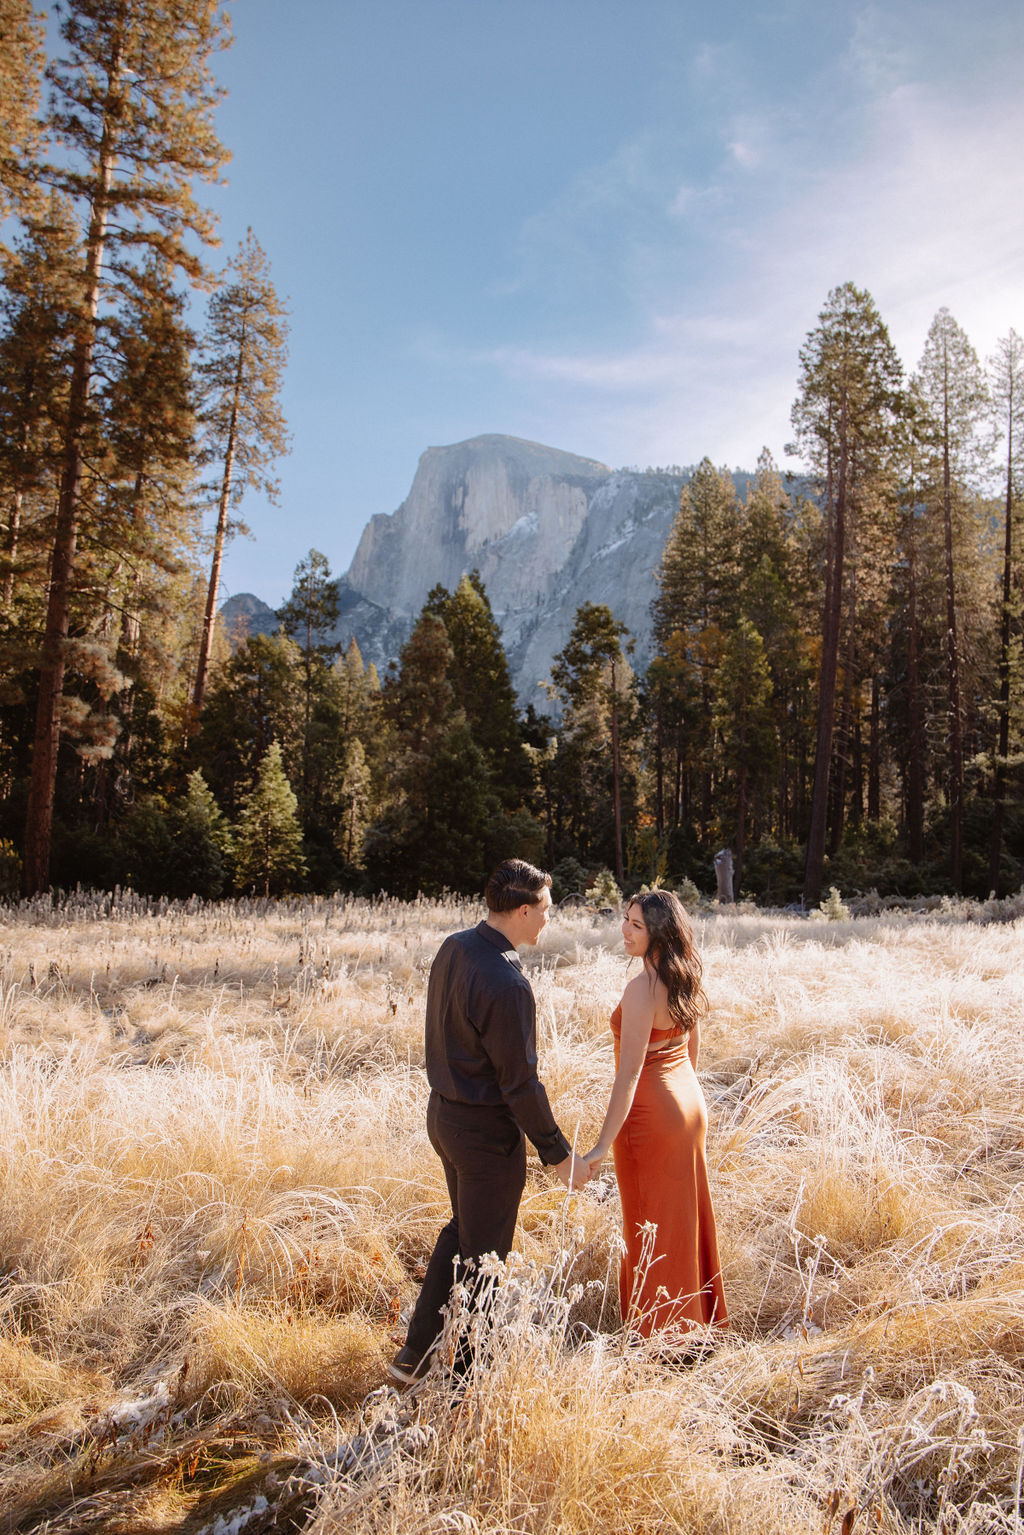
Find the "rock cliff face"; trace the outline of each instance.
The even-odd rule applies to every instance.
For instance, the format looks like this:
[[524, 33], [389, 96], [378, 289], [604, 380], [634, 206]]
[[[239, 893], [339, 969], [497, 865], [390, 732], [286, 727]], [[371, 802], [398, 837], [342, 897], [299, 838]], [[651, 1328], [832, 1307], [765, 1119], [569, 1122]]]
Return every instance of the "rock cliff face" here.
[[387, 618], [374, 626], [392, 634], [409, 629], [434, 584], [453, 588], [465, 572], [478, 569], [502, 631], [520, 699], [545, 709], [548, 699], [540, 685], [549, 673], [551, 659], [568, 638], [576, 608], [584, 601], [605, 602], [638, 639], [637, 662], [645, 661], [654, 575], [680, 497], [681, 475], [617, 472], [598, 462], [506, 436], [490, 435], [423, 453], [409, 496], [393, 515], [376, 515], [366, 527], [343, 586], [358, 596], [338, 629], [355, 636], [366, 657], [380, 664], [389, 657], [378, 653], [370, 633], [359, 630], [373, 615], [365, 603]]
[[[502, 632], [519, 698], [543, 712], [553, 707], [544, 686], [552, 659], [568, 638], [577, 607], [584, 602], [606, 603], [637, 640], [634, 665], [640, 669], [649, 658], [650, 604], [655, 594], [655, 574], [678, 503], [684, 475], [614, 471], [598, 462], [508, 436], [490, 435], [424, 452], [407, 499], [393, 514], [374, 516], [365, 528], [349, 571], [340, 581], [341, 613], [335, 636], [344, 646], [353, 634], [365, 659], [382, 670], [399, 652], [432, 586], [455, 587], [463, 574], [478, 569]], [[225, 605], [225, 614], [243, 603], [250, 632], [272, 624], [273, 613], [256, 599], [240, 596]]]

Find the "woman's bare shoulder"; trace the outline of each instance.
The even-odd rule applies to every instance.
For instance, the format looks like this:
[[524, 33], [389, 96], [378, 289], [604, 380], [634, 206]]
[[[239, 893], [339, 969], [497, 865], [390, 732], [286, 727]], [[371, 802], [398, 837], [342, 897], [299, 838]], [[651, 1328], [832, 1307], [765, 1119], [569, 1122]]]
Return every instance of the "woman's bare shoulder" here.
[[652, 1012], [657, 1010], [659, 1003], [667, 1000], [667, 990], [659, 978], [652, 977], [647, 970], [643, 970], [628, 981], [623, 993], [621, 1003], [623, 1010]]

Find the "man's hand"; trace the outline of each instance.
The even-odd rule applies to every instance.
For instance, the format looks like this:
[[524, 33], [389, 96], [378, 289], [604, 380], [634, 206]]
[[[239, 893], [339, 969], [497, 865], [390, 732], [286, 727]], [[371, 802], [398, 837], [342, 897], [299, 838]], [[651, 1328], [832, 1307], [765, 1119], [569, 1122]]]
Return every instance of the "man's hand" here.
[[590, 1165], [580, 1157], [571, 1154], [561, 1162], [554, 1165], [554, 1170], [562, 1183], [569, 1190], [577, 1190], [583, 1187], [590, 1179], [591, 1173]]

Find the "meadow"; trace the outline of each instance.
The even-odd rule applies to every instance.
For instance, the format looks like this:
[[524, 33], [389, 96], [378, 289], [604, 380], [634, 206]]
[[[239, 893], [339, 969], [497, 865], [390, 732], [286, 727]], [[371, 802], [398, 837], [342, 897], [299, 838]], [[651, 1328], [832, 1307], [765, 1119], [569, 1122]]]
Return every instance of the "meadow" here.
[[[334, 900], [182, 906], [85, 895], [0, 910], [0, 1529], [242, 1535], [272, 1528], [352, 1535], [616, 1535], [620, 1532], [981, 1535], [1024, 1531], [1024, 924], [1012, 905], [827, 920], [713, 911], [694, 917], [711, 1005], [699, 1064], [710, 1112], [709, 1158], [732, 1326], [717, 1348], [686, 1368], [622, 1337], [614, 1289], [619, 1211], [612, 1175], [570, 1197], [533, 1157], [514, 1255], [495, 1279], [495, 1306], [478, 1339], [478, 1367], [458, 1401], [440, 1373], [409, 1400], [386, 1387], [384, 1370], [446, 1208], [440, 1169], [425, 1137], [421, 1031], [426, 972], [441, 937], [483, 915], [473, 903]], [[537, 997], [542, 1075], [562, 1127], [589, 1146], [602, 1116], [613, 1065], [607, 1019], [627, 976], [615, 917], [558, 911], [538, 949], [523, 954]]]

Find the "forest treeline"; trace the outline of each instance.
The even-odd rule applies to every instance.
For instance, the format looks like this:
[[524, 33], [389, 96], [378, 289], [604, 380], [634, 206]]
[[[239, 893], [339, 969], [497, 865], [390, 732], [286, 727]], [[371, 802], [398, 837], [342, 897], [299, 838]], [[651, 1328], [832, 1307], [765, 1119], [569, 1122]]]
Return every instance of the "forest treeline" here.
[[819, 901], [825, 883], [886, 894], [1011, 892], [1024, 881], [1024, 728], [1020, 476], [1024, 342], [1010, 329], [985, 366], [946, 309], [935, 317], [916, 365], [906, 369], [871, 296], [848, 282], [831, 291], [801, 352], [792, 427], [805, 472], [794, 487], [765, 450], [743, 496], [729, 473], [706, 458], [689, 473], [658, 573], [650, 664], [638, 670], [631, 639], [608, 606], [583, 605], [551, 670], [552, 717], [518, 707], [498, 627], [477, 573], [432, 592], [401, 655], [383, 678], [333, 641], [338, 595], [326, 558], [314, 549], [300, 563], [275, 636], [224, 636], [216, 617], [221, 558], [252, 487], [274, 494], [274, 462], [288, 447], [280, 398], [288, 320], [253, 232], [216, 272], [206, 262], [215, 231], [196, 188], [218, 178], [228, 155], [214, 133], [213, 56], [231, 40], [223, 11], [201, 0], [67, 0], [49, 62], [41, 19], [24, 0], [0, 0], [0, 215], [5, 217], [0, 322], [0, 882], [8, 894], [80, 883], [174, 895], [345, 889], [396, 893], [478, 890], [492, 861], [513, 851], [556, 870], [556, 895], [590, 887], [603, 868], [624, 888], [655, 880], [713, 891], [715, 851], [732, 849], [738, 891], [767, 902]]

